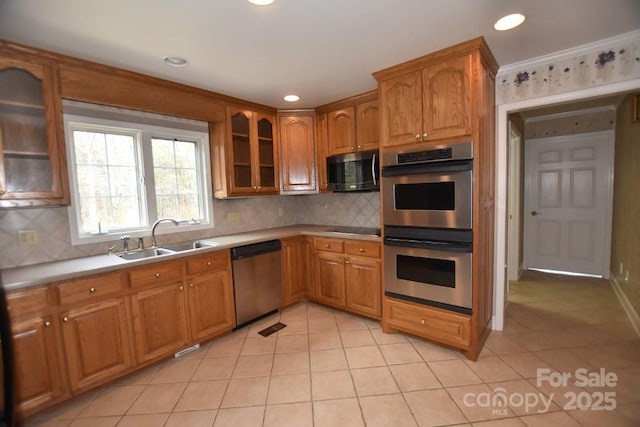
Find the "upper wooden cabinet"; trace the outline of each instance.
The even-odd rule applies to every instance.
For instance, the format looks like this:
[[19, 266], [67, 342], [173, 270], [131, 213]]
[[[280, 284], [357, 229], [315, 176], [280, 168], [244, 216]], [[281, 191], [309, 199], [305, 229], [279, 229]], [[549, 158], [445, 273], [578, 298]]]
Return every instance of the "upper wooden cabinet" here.
[[0, 207], [24, 207], [54, 205], [68, 205], [69, 201], [61, 108], [57, 67], [47, 59], [12, 53], [5, 53], [0, 47]]
[[252, 111], [237, 107], [227, 106], [226, 133], [223, 138], [220, 132], [212, 131], [212, 158], [213, 168], [224, 172], [224, 176], [214, 173], [214, 196], [219, 198], [257, 194], [279, 194], [278, 171], [278, 155], [276, 119], [274, 114]]
[[308, 113], [282, 113], [279, 118], [281, 181], [281, 194], [296, 194], [313, 193], [317, 191], [315, 166], [316, 160], [314, 137], [314, 121], [313, 112]]
[[317, 173], [318, 189], [320, 192], [324, 192], [328, 191], [328, 184], [326, 162], [326, 158], [328, 155], [328, 144], [327, 129], [328, 125], [327, 120], [327, 112], [322, 113], [318, 113], [316, 117], [316, 145], [317, 167]]
[[[318, 118], [318, 144], [325, 143], [327, 156], [377, 149], [379, 145], [379, 117], [377, 91], [371, 91], [325, 105], [317, 108]], [[326, 115], [326, 127], [321, 130], [321, 115]], [[326, 136], [322, 141], [320, 137], [321, 132], [326, 132]]]
[[419, 143], [458, 137], [471, 136], [471, 117], [472, 111], [471, 94], [473, 53], [466, 54], [426, 66], [418, 70], [388, 77], [376, 75], [379, 80], [383, 143], [383, 147], [415, 143]]

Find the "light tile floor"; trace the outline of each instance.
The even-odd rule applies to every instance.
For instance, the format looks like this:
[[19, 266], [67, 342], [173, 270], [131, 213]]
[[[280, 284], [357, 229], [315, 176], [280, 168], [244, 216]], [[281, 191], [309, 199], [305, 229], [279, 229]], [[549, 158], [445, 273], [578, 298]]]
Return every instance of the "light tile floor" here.
[[[383, 334], [378, 323], [311, 303], [301, 303], [267, 319], [209, 343], [184, 358], [162, 362], [111, 385], [100, 388], [28, 421], [27, 426], [194, 426], [280, 426], [394, 426], [472, 425], [477, 426], [640, 426], [640, 341], [626, 318], [608, 282], [602, 280], [565, 277], [526, 272], [521, 281], [512, 284], [504, 332], [492, 332], [478, 362], [467, 361], [460, 353], [401, 334]], [[582, 368], [589, 374], [602, 372], [618, 375], [615, 387], [581, 383], [576, 370]], [[537, 369], [547, 369], [555, 380], [561, 374], [572, 374], [564, 386], [537, 380]], [[263, 338], [256, 332], [280, 320], [288, 326], [270, 337]], [[592, 407], [607, 407], [615, 405], [615, 410], [580, 410]]]

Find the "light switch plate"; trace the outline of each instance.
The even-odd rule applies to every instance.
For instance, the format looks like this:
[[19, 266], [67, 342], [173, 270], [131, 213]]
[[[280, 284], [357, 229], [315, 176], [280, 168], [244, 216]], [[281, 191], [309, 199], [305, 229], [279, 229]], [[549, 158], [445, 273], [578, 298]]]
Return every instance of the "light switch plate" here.
[[37, 230], [19, 230], [18, 233], [18, 241], [20, 246], [34, 246], [39, 244], [39, 236]]

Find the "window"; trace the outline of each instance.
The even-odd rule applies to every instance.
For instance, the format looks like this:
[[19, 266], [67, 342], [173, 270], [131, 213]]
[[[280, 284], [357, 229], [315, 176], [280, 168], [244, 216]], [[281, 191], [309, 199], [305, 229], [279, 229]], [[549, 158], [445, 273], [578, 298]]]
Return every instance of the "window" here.
[[[72, 202], [69, 212], [73, 244], [79, 244], [103, 241], [113, 241], [115, 237], [125, 234], [135, 237], [149, 236], [151, 226], [157, 219], [167, 217], [178, 220], [181, 227], [189, 227], [188, 231], [211, 227], [212, 210], [208, 140], [205, 123], [197, 130], [166, 126], [168, 119], [163, 117], [162, 126], [84, 116], [65, 114], [65, 120], [72, 192]], [[175, 226], [163, 224], [167, 232], [175, 232]], [[159, 226], [157, 234], [163, 233]], [[144, 116], [146, 123], [149, 115]]]

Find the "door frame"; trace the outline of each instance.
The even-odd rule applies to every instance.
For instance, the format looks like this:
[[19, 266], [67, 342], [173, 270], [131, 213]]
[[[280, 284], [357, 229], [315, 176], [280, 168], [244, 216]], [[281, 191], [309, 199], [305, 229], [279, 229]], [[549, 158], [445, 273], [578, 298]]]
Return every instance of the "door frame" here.
[[580, 100], [595, 97], [607, 96], [636, 90], [640, 89], [640, 79], [636, 79], [553, 95], [545, 96], [497, 105], [496, 110], [497, 119], [496, 124], [496, 214], [495, 247], [494, 252], [495, 260], [494, 299], [494, 315], [492, 321], [492, 330], [502, 330], [504, 326], [504, 313], [507, 278], [507, 253], [506, 249], [508, 233], [507, 220], [508, 182], [508, 114], [527, 109]]

